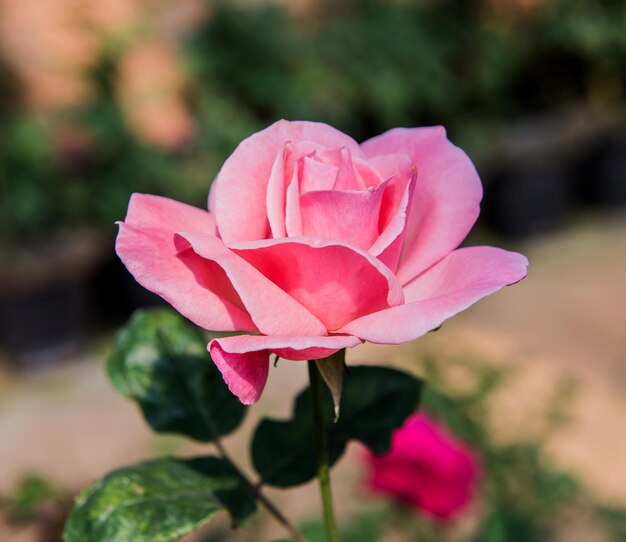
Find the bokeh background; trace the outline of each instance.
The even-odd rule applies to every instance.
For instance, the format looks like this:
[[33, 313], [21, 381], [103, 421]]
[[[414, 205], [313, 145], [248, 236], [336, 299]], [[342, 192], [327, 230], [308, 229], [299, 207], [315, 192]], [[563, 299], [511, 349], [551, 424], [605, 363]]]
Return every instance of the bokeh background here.
[[[417, 514], [408, 526], [362, 491], [360, 450], [355, 448], [334, 474], [342, 524], [348, 527], [366, 517], [397, 526], [379, 535], [385, 540], [470, 540], [478, 542], [560, 540], [588, 542], [626, 540], [626, 287], [626, 2], [619, 0], [301, 0], [269, 1], [147, 0], [0, 0], [0, 541], [56, 542], [69, 497], [108, 470], [154, 454], [200, 450], [177, 439], [151, 436], [134, 407], [115, 395], [105, 379], [103, 366], [114, 332], [136, 308], [159, 303], [135, 283], [114, 256], [115, 221], [123, 218], [131, 192], [152, 192], [204, 207], [211, 180], [240, 140], [280, 118], [317, 120], [330, 123], [360, 141], [396, 126], [445, 125], [451, 140], [465, 149], [475, 162], [486, 188], [482, 214], [468, 244], [491, 243], [525, 252], [532, 263], [527, 281], [489, 298], [416, 343], [401, 347], [362, 346], [349, 354], [349, 362], [384, 362], [430, 377], [434, 390], [429, 406], [478, 449], [485, 464], [485, 480], [472, 507], [450, 525], [433, 525]], [[293, 394], [306, 383], [303, 365], [284, 363], [274, 370], [258, 412], [286, 416]], [[315, 487], [305, 486], [291, 497], [276, 491], [275, 496], [301, 523], [319, 514]], [[268, 540], [281, 535], [262, 515], [244, 541]], [[233, 539], [219, 522], [202, 540]], [[246, 465], [246, 436], [233, 436], [231, 444]], [[365, 542], [374, 529], [347, 539]]]

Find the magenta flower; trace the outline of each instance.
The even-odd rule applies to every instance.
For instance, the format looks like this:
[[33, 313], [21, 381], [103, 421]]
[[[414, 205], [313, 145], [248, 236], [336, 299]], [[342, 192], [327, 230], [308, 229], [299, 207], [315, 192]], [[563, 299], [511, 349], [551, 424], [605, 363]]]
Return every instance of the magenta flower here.
[[410, 341], [439, 326], [442, 322], [483, 297], [524, 278], [528, 263], [524, 256], [492, 247], [457, 248], [477, 219], [483, 186], [469, 157], [447, 140], [444, 128], [395, 129], [359, 145], [348, 136], [323, 123], [280, 121], [244, 140], [224, 164], [210, 190], [209, 212], [161, 197], [134, 194], [117, 239], [116, 252], [140, 284], [159, 295], [198, 326], [214, 331], [243, 331], [247, 334], [213, 340], [208, 347], [230, 390], [246, 405], [259, 399], [268, 377], [270, 352], [291, 360], [318, 359], [365, 341], [394, 344]]
[[422, 413], [408, 418], [402, 427], [394, 432], [390, 451], [386, 455], [378, 456], [368, 453], [366, 459], [368, 470], [367, 486], [372, 492], [392, 497], [435, 519], [443, 520], [448, 519], [462, 511], [471, 500], [475, 493], [480, 471], [477, 459], [467, 447], [453, 436], [444, 428]]

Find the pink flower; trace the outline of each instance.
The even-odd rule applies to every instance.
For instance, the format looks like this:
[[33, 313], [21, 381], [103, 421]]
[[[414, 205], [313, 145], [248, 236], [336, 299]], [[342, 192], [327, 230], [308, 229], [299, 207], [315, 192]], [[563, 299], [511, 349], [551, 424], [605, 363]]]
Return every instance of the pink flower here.
[[208, 347], [230, 390], [246, 405], [257, 401], [267, 381], [270, 352], [292, 361], [319, 358], [365, 341], [394, 344], [410, 341], [439, 326], [443, 321], [487, 295], [524, 278], [528, 263], [524, 256], [492, 247], [457, 248], [477, 218], [483, 189], [476, 171], [466, 154], [447, 140], [444, 128], [395, 129], [360, 144], [324, 123], [280, 121], [244, 140], [224, 164], [210, 190], [209, 212], [156, 196], [134, 194], [117, 239], [116, 252], [140, 284], [158, 294], [198, 326], [217, 331], [246, 331], [250, 333], [213, 340]]
[[436, 519], [448, 519], [462, 510], [471, 500], [475, 492], [480, 470], [478, 463], [471, 451], [439, 425], [424, 414], [415, 414], [406, 420], [403, 426], [394, 433], [390, 451], [385, 455], [377, 456], [370, 453], [366, 456], [369, 473], [367, 484], [371, 491], [390, 496]]

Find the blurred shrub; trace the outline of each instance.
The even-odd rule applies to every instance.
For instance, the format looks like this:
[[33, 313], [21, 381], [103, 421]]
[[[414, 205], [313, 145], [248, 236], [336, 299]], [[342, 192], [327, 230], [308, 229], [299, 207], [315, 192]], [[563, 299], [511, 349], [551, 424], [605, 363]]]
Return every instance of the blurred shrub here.
[[[361, 494], [358, 499], [364, 507], [343, 526], [342, 539], [377, 542], [394, 539], [400, 542], [540, 542], [563, 539], [563, 531], [574, 519], [584, 527], [591, 527], [602, 536], [599, 540], [621, 542], [626, 531], [626, 511], [598, 503], [586, 493], [584, 486], [571, 474], [558, 468], [545, 454], [546, 443], [560, 428], [567, 424], [570, 401], [576, 390], [573, 382], [563, 381], [545, 407], [531, 423], [533, 430], [503, 441], [490, 424], [494, 410], [498, 408], [495, 398], [516, 375], [511, 370], [499, 369], [477, 360], [446, 360], [446, 365], [426, 358], [422, 368], [427, 384], [422, 409], [445, 425], [478, 455], [482, 465], [480, 496], [473, 505], [452, 520], [436, 521], [424, 514], [390, 501], [366, 501]], [[303, 531], [311, 542], [322, 542], [325, 538], [323, 524], [316, 520], [303, 525]]]
[[[38, 10], [15, 11], [0, 29], [0, 115], [4, 131], [0, 148], [0, 238], [46, 235], [52, 229], [85, 225], [114, 230], [110, 222], [123, 216], [130, 191], [159, 192], [203, 206], [210, 182], [224, 159], [243, 137], [281, 117], [326, 121], [362, 140], [397, 125], [446, 124], [453, 139], [472, 153], [490, 149], [498, 135], [515, 119], [580, 103], [605, 106], [623, 106], [626, 81], [626, 4], [617, 0], [505, 0], [438, 0], [422, 1], [352, 0], [338, 4], [325, 2], [305, 17], [294, 18], [278, 6], [237, 7], [227, 2], [212, 2], [209, 10], [201, 0], [186, 0], [175, 8], [159, 0], [125, 3], [116, 1], [67, 0], [57, 6], [80, 6], [79, 19], [60, 12], [46, 22], [59, 47], [44, 54], [16, 36], [17, 24]], [[33, 56], [48, 61], [46, 70], [71, 64], [72, 80], [90, 88], [77, 100], [42, 109], [29, 97], [41, 95], [33, 85], [39, 84], [22, 60]], [[35, 0], [2, 0], [1, 6], [31, 6]], [[79, 36], [88, 46], [69, 47]], [[70, 53], [78, 55], [73, 62], [63, 60]]]
[[39, 542], [60, 542], [62, 538], [62, 530], [73, 501], [69, 492], [57, 486], [46, 478], [36, 474], [27, 474], [20, 480], [11, 496], [6, 497], [0, 496], [0, 520], [6, 521], [9, 527], [15, 529], [16, 537], [20, 537], [22, 528], [32, 525], [35, 539]]
[[50, 502], [55, 502], [61, 498], [64, 494], [47, 479], [37, 474], [30, 474], [23, 477], [16, 488], [10, 502], [10, 511], [11, 519], [16, 522], [25, 522], [32, 521], [37, 515], [42, 506]]
[[[575, 390], [570, 383], [564, 382], [542, 415], [536, 434], [526, 434], [515, 440], [504, 443], [498, 442], [489, 426], [490, 410], [494, 407], [492, 397], [505, 385], [512, 375], [476, 362], [461, 362], [459, 367], [466, 371], [466, 378], [475, 383], [462, 393], [450, 393], [445, 371], [436, 363], [426, 360], [425, 370], [432, 385], [427, 392], [424, 407], [442, 420], [480, 455], [485, 470], [483, 480], [483, 508], [480, 522], [471, 539], [476, 542], [497, 542], [501, 540], [512, 542], [541, 542], [555, 539], [555, 533], [562, 524], [567, 513], [575, 509], [596, 506], [583, 501], [583, 488], [571, 475], [556, 468], [544, 455], [546, 440], [567, 421], [568, 400]], [[423, 527], [431, 536], [425, 540], [437, 540], [437, 528], [431, 525]]]

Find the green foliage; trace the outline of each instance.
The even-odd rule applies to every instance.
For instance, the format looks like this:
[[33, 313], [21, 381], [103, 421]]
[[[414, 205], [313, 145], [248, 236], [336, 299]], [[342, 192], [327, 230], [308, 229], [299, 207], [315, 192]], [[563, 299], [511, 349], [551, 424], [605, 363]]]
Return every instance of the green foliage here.
[[53, 194], [47, 192], [48, 182], [45, 176], [49, 174], [53, 150], [40, 124], [30, 119], [3, 120], [3, 141], [0, 146], [0, 231], [16, 228], [26, 234], [32, 229], [45, 227], [55, 212], [56, 202]]
[[[172, 458], [157, 459], [112, 472], [85, 491], [78, 497], [65, 531], [65, 542], [107, 542], [167, 542], [191, 533], [210, 520], [215, 513], [225, 509], [230, 513], [234, 526], [241, 526], [256, 510], [255, 492], [227, 458], [203, 457], [185, 460]], [[241, 423], [246, 409], [228, 390], [206, 349], [206, 337], [175, 312], [164, 308], [137, 312], [118, 336], [108, 363], [109, 377], [118, 391], [138, 403], [147, 421], [155, 431], [177, 433], [202, 441], [211, 441], [234, 430]]]
[[284, 11], [272, 6], [254, 9], [229, 8], [226, 4], [221, 4], [192, 42], [196, 53], [203, 59], [197, 66], [199, 79], [214, 87], [218, 94], [229, 96], [253, 112], [258, 119], [274, 121], [279, 111], [286, 117], [306, 116], [307, 102], [310, 98], [293, 81], [297, 76], [301, 59], [308, 49], [309, 43], [305, 36], [299, 35], [296, 27]]
[[7, 500], [7, 505], [11, 520], [18, 522], [24, 522], [34, 519], [42, 506], [48, 503], [54, 503], [62, 499], [64, 496], [63, 492], [47, 479], [37, 474], [29, 474], [20, 481], [11, 498]]
[[65, 542], [167, 542], [178, 539], [205, 524], [220, 510], [228, 510], [235, 525], [241, 525], [255, 512], [256, 504], [249, 489], [241, 477], [227, 461], [211, 457], [186, 460], [167, 458], [154, 460], [128, 467], [112, 472], [79, 495], [65, 531]]
[[[349, 440], [359, 440], [377, 453], [384, 453], [389, 448], [392, 431], [400, 426], [417, 407], [420, 399], [421, 382], [408, 374], [393, 369], [378, 367], [360, 366], [351, 368], [345, 378], [341, 406], [341, 415], [336, 423], [332, 423], [334, 416], [330, 393], [325, 389], [325, 417], [328, 422], [329, 460], [331, 466], [341, 457]], [[263, 420], [257, 429], [252, 442], [252, 457], [254, 466], [264, 483], [281, 487], [288, 487], [304, 483], [314, 478], [316, 474], [316, 458], [314, 448], [314, 432], [310, 393], [308, 389], [300, 393], [296, 400], [293, 416], [289, 421]]]
[[623, 542], [626, 538], [626, 510], [613, 507], [603, 506], [598, 506], [595, 511], [596, 518], [605, 526], [611, 537], [611, 542]]
[[237, 428], [245, 415], [246, 409], [228, 389], [208, 353], [206, 338], [179, 315], [168, 309], [154, 309], [137, 312], [118, 336], [108, 363], [108, 374], [115, 388], [123, 395], [137, 402], [146, 420], [155, 431], [179, 433], [201, 441], [210, 441]]
[[[367, 513], [357, 515], [350, 520], [347, 525], [343, 526], [340, 531], [340, 539], [345, 541], [372, 542], [381, 542], [382, 538], [382, 527], [386, 518], [383, 510], [368, 510]], [[301, 525], [301, 531], [305, 537], [310, 542], [326, 542], [326, 537], [323, 523], [316, 521], [311, 521]]]
[[[425, 364], [425, 375], [429, 383], [424, 396], [424, 408], [433, 416], [441, 420], [479, 455], [483, 467], [482, 486], [483, 512], [477, 529], [472, 538], [472, 542], [541, 542], [552, 539], [560, 518], [568, 511], [591, 506], [582, 500], [583, 490], [572, 476], [554, 467], [543, 454], [543, 441], [564, 419], [559, 414], [566, 408], [571, 389], [570, 383], [564, 383], [564, 390], [558, 390], [548, 412], [543, 413], [547, 424], [537, 435], [522, 435], [518, 440], [504, 444], [495, 442], [488, 424], [492, 396], [512, 377], [508, 373], [474, 361], [457, 362], [458, 367], [465, 371], [465, 381], [473, 383], [463, 393], [447, 391], [446, 372], [437, 363], [427, 360]], [[423, 520], [415, 523], [416, 537], [423, 542], [439, 542], [443, 538], [441, 529]]]
[[[280, 118], [326, 121], [360, 140], [397, 125], [414, 126], [438, 123], [446, 125], [452, 138], [472, 154], [492, 148], [494, 139], [507, 124], [521, 116], [576, 103], [623, 104], [626, 87], [626, 3], [613, 0], [549, 0], [527, 14], [516, 13], [513, 2], [505, 18], [485, 1], [388, 2], [381, 0], [354, 0], [339, 4], [329, 3], [323, 14], [295, 21], [280, 7], [243, 7], [219, 1], [206, 21], [182, 44], [181, 54], [190, 79], [185, 100], [196, 122], [196, 139], [184, 148], [167, 151], [139, 142], [128, 127], [116, 92], [119, 60], [125, 52], [123, 42], [113, 49], [104, 47], [101, 60], [92, 73], [93, 99], [83, 106], [43, 122], [19, 109], [19, 92], [9, 82], [17, 79], [0, 64], [0, 119], [4, 131], [0, 147], [0, 236], [11, 241], [47, 235], [51, 230], [85, 225], [113, 231], [112, 221], [123, 217], [130, 192], [139, 191], [171, 196], [201, 206], [205, 204], [209, 185], [224, 159], [244, 137]], [[81, 145], [60, 143], [57, 128], [69, 125], [84, 135]]]

